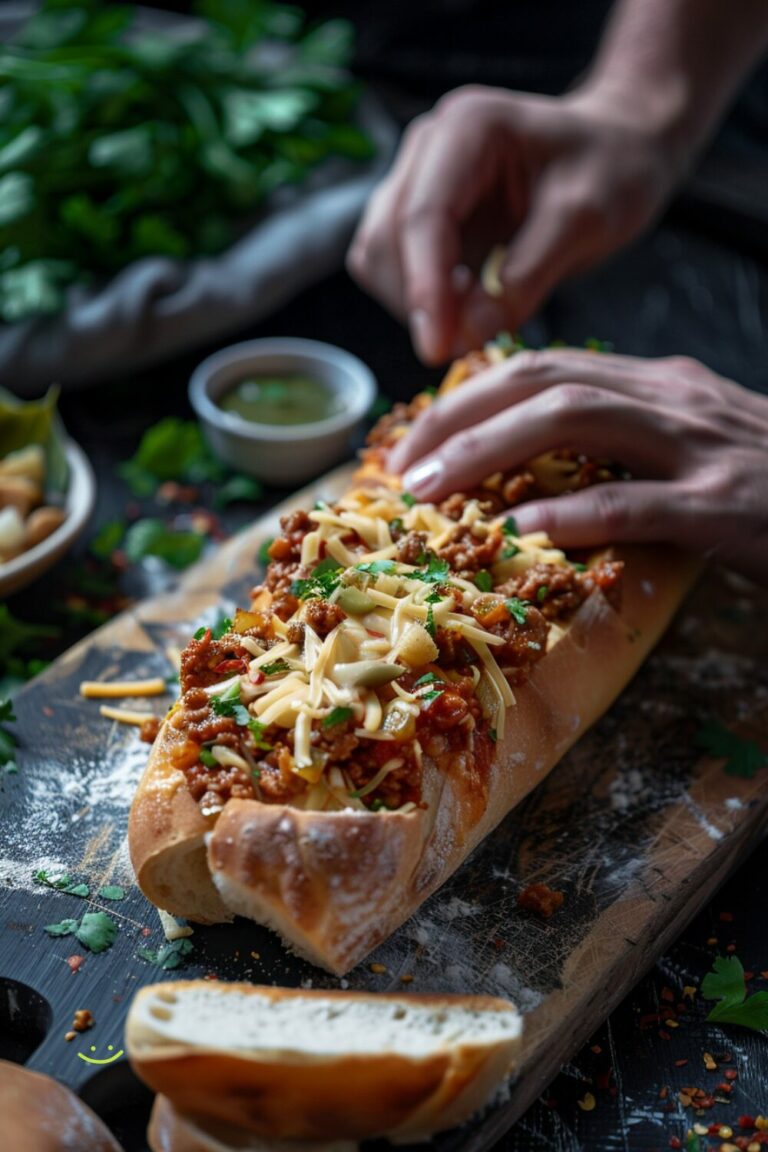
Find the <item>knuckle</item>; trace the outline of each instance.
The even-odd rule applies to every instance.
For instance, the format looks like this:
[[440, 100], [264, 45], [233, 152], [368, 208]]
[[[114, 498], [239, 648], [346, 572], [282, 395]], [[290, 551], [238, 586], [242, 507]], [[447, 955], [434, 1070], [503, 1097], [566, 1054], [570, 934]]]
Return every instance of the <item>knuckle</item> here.
[[551, 415], [557, 420], [567, 420], [571, 418], [575, 410], [594, 409], [601, 405], [604, 401], [604, 397], [600, 390], [590, 385], [573, 382], [568, 382], [551, 389], [546, 397], [546, 403]]
[[626, 529], [629, 523], [629, 514], [627, 496], [621, 489], [620, 485], [612, 485], [596, 486], [591, 494], [591, 499], [595, 520], [605, 531], [607, 538], [620, 537]]
[[481, 454], [485, 445], [481, 437], [474, 428], [467, 428], [452, 436], [446, 445], [445, 454], [448, 459], [471, 460], [476, 460]]
[[481, 85], [469, 84], [458, 87], [441, 97], [434, 108], [439, 116], [474, 113], [488, 102], [489, 96], [489, 89]]
[[686, 355], [676, 355], [666, 358], [665, 363], [668, 369], [676, 374], [697, 378], [701, 378], [708, 374], [708, 371], [703, 364], [694, 358]]
[[539, 376], [551, 362], [543, 351], [532, 349], [524, 349], [515, 353], [509, 362], [509, 370], [512, 375]]

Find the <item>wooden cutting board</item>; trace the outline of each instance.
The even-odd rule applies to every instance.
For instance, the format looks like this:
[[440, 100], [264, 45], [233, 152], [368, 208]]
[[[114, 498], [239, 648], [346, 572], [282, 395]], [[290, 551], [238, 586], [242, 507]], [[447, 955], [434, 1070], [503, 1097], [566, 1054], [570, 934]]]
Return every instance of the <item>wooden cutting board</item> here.
[[[722, 762], [703, 758], [693, 739], [704, 722], [713, 718], [764, 742], [768, 732], [768, 594], [727, 573], [713, 573], [695, 591], [670, 634], [613, 708], [524, 803], [514, 811], [440, 892], [341, 984], [358, 989], [470, 992], [510, 997], [526, 1014], [525, 1048], [518, 1076], [491, 1109], [464, 1128], [434, 1139], [440, 1152], [461, 1148], [480, 1152], [498, 1139], [678, 933], [765, 830], [768, 814], [764, 772], [750, 779], [726, 774]], [[122, 1050], [125, 1013], [136, 987], [181, 973], [160, 971], [137, 956], [137, 950], [163, 943], [156, 913], [134, 886], [125, 844], [128, 807], [148, 752], [135, 731], [100, 719], [97, 702], [78, 697], [79, 681], [171, 674], [166, 648], [185, 643], [193, 629], [246, 602], [249, 587], [259, 579], [258, 546], [276, 533], [279, 514], [343, 492], [352, 468], [348, 465], [306, 489], [205, 558], [168, 594], [146, 601], [88, 637], [18, 694], [19, 773], [2, 781], [0, 840], [0, 1055], [22, 1060], [78, 1089], [109, 1120], [129, 1152], [142, 1151], [146, 1101], [122, 1059], [98, 1067], [81, 1058], [111, 1059]], [[271, 933], [240, 920], [235, 925], [196, 929], [183, 977], [207, 975], [286, 985], [339, 986], [339, 981], [288, 954]], [[93, 899], [120, 923], [118, 938], [110, 950], [92, 956], [71, 937], [49, 938], [42, 927], [88, 910], [85, 901], [35, 885], [31, 876], [38, 868], [88, 881], [93, 893], [104, 883], [125, 884], [127, 897], [116, 903]], [[517, 909], [518, 891], [538, 880], [566, 894], [563, 908], [545, 923]], [[64, 1039], [76, 1008], [90, 1009], [96, 1027], [69, 1044]], [[86, 957], [76, 974], [65, 961], [76, 952]], [[170, 697], [152, 702], [158, 713], [170, 704]]]

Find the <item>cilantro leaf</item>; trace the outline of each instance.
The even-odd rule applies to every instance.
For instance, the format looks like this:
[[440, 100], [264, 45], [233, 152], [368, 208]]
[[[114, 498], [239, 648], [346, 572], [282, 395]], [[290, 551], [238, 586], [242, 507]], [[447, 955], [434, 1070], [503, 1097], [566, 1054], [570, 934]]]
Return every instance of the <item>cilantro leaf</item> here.
[[319, 598], [325, 599], [339, 586], [341, 566], [333, 557], [328, 557], [315, 566], [309, 578], [294, 580], [291, 585], [291, 593], [301, 599]]
[[98, 896], [104, 899], [112, 901], [118, 901], [124, 899], [125, 895], [125, 891], [122, 886], [114, 885], [106, 885], [98, 889]]
[[329, 728], [348, 721], [353, 718], [354, 714], [353, 709], [346, 707], [336, 707], [323, 719], [322, 724], [324, 728]]
[[708, 1014], [707, 1020], [717, 1023], [732, 1023], [758, 1031], [768, 1031], [768, 992], [759, 992], [747, 997], [747, 992], [743, 966], [736, 956], [717, 956], [714, 961], [712, 971], [705, 976], [701, 986], [701, 994], [704, 999], [719, 1001]]
[[274, 538], [268, 538], [263, 541], [259, 547], [257, 557], [259, 563], [265, 567], [270, 563], [271, 558], [269, 554], [269, 549], [274, 542]]
[[543, 602], [547, 598], [549, 591], [548, 585], [541, 585], [537, 590], [536, 597], [538, 602]]
[[440, 677], [433, 672], [428, 672], [417, 679], [414, 683], [413, 687], [418, 687], [422, 685], [440, 681]]
[[511, 559], [520, 553], [521, 549], [516, 545], [512, 544], [504, 548], [501, 553], [501, 559]]
[[225, 470], [206, 445], [200, 427], [196, 421], [187, 421], [168, 416], [151, 427], [144, 433], [134, 457], [117, 469], [138, 498], [152, 495], [160, 483], [171, 480], [190, 483], [199, 483], [203, 481], [223, 482]]
[[505, 605], [512, 618], [521, 626], [525, 625], [527, 617], [527, 606], [525, 602], [516, 597], [505, 599]]
[[403, 504], [405, 504], [407, 508], [412, 508], [417, 502], [416, 498], [411, 494], [407, 492], [403, 492], [400, 494], [400, 498]]
[[725, 760], [724, 769], [727, 774], [752, 779], [758, 769], [768, 765], [768, 757], [760, 748], [756, 742], [739, 736], [727, 729], [720, 721], [713, 719], [697, 732], [693, 742], [714, 758]]
[[236, 717], [236, 710], [240, 707], [247, 716], [243, 719], [238, 719], [237, 722], [244, 725], [248, 722], [250, 715], [241, 703], [241, 688], [239, 679], [235, 679], [222, 693], [210, 697], [210, 703], [213, 710], [217, 715], [225, 717]]
[[383, 559], [374, 561], [364, 562], [355, 566], [357, 570], [368, 574], [375, 575], [392, 572], [395, 568], [395, 562], [390, 559]]
[[125, 539], [125, 554], [130, 561], [135, 563], [148, 556], [154, 556], [163, 560], [172, 567], [180, 570], [189, 566], [199, 558], [203, 550], [206, 538], [198, 532], [170, 529], [159, 519], [151, 518], [137, 520], [128, 530]]
[[194, 946], [186, 936], [166, 943], [157, 950], [153, 950], [146, 948], [139, 948], [138, 953], [139, 957], [163, 970], [172, 970], [184, 966], [185, 958], [194, 951]]
[[507, 516], [502, 525], [502, 531], [504, 535], [510, 535], [520, 538], [520, 533], [515, 518], [512, 516]]
[[67, 873], [56, 879], [51, 878], [45, 870], [41, 870], [33, 873], [33, 880], [37, 883], [66, 894], [73, 895], [83, 898], [88, 898], [90, 894], [90, 889], [87, 884], [75, 882]]
[[418, 571], [410, 572], [406, 575], [408, 579], [414, 579], [429, 583], [441, 584], [447, 582], [451, 574], [450, 566], [447, 560], [440, 558], [433, 553], [429, 553], [428, 562], [426, 568]]
[[263, 487], [259, 481], [252, 477], [239, 474], [235, 474], [223, 482], [217, 489], [213, 499], [214, 508], [219, 509], [227, 507], [230, 503], [243, 502], [259, 502], [263, 496]]
[[75, 933], [80, 943], [94, 953], [99, 953], [108, 949], [117, 937], [118, 927], [114, 920], [104, 912], [85, 912]]
[[493, 578], [490, 572], [486, 570], [481, 570], [476, 573], [474, 580], [476, 587], [482, 592], [487, 593], [493, 591]]
[[273, 746], [264, 739], [264, 733], [266, 729], [266, 725], [254, 718], [248, 718], [247, 726], [253, 738], [256, 748], [265, 751], [271, 751]]
[[[224, 635], [232, 630], [232, 619], [229, 617], [222, 617], [214, 624], [210, 626], [210, 630], [212, 639], [217, 640], [221, 639]], [[194, 640], [201, 640], [209, 629], [205, 626], [200, 626], [193, 635]]]
[[120, 546], [126, 533], [126, 523], [121, 520], [111, 520], [104, 524], [90, 544], [90, 551], [97, 557], [101, 559], [108, 559]]
[[75, 932], [78, 926], [78, 920], [74, 919], [65, 919], [58, 923], [44, 926], [44, 931], [53, 937], [57, 937], [69, 935]]
[[429, 602], [427, 609], [427, 613], [424, 627], [430, 637], [435, 641], [436, 635], [436, 625], [434, 617], [434, 612], [433, 605]]

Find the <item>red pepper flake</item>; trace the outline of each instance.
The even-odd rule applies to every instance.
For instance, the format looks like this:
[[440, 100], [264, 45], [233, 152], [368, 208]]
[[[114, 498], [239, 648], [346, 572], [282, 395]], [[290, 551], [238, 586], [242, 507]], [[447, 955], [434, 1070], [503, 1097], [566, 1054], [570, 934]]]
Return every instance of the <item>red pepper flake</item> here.
[[730, 1083], [724, 1082], [716, 1085], [716, 1090], [724, 1093], [727, 1095], [731, 1093], [733, 1089], [733, 1085]]
[[753, 1116], [745, 1114], [738, 1117], [738, 1126], [745, 1130], [752, 1130], [755, 1126], [755, 1121]]
[[682, 1067], [686, 1065], [690, 1061], [686, 1058], [675, 1061], [675, 1067]]
[[671, 1034], [663, 1030], [659, 1030], [658, 1034], [661, 1039], [668, 1041], [671, 1039]]
[[151, 931], [153, 931], [148, 927], [143, 927], [141, 931], [143, 937], [147, 937], [151, 935]]
[[85, 961], [85, 956], [76, 954], [67, 958], [66, 962], [73, 973], [77, 973]]
[[682, 1144], [681, 1140], [676, 1136], [674, 1136], [669, 1139], [669, 1148], [674, 1150], [678, 1150], [682, 1149]]
[[736, 949], [736, 945], [734, 944], [729, 944], [726, 948], [726, 952], [730, 954], [731, 954], [735, 953]]
[[734, 914], [730, 912], [724, 911], [719, 913], [719, 920], [722, 922], [729, 923], [733, 922], [734, 918]]
[[735, 1069], [727, 1069], [724, 1073], [725, 1080], [734, 1081], [738, 1078], [738, 1071]]
[[259, 668], [249, 669], [248, 675], [250, 682], [256, 685], [261, 684], [266, 678], [264, 673]]
[[659, 1099], [666, 1100], [669, 1094], [669, 1090], [668, 1086], [663, 1086], [659, 1092]]
[[50, 718], [55, 715], [55, 710], [46, 704], [42, 709], [43, 714]]
[[675, 996], [674, 991], [666, 987], [661, 990], [661, 999], [668, 1002], [674, 1002]]
[[594, 1044], [596, 1045], [592, 1045], [590, 1049], [593, 1054], [598, 1055], [602, 1053], [602, 1049], [600, 1045]]
[[218, 674], [224, 674], [230, 672], [239, 672], [243, 675], [248, 669], [248, 664], [244, 658], [233, 658], [222, 661], [214, 667], [214, 672]]
[[506, 946], [506, 942], [500, 937], [496, 937], [493, 942], [493, 946], [495, 950], [499, 952], [503, 950]]

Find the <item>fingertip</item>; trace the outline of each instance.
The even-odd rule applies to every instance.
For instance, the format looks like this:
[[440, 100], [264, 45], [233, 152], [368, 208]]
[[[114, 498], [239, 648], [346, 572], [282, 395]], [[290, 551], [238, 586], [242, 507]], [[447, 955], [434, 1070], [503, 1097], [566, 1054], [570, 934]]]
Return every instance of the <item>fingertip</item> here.
[[438, 364], [445, 358], [443, 350], [444, 344], [438, 325], [426, 309], [419, 308], [412, 311], [409, 315], [409, 327], [414, 348], [419, 358], [426, 364]]
[[403, 477], [403, 485], [405, 490], [409, 492], [420, 500], [429, 500], [431, 496], [439, 491], [444, 477], [444, 465], [439, 458], [434, 457], [419, 462], [414, 466], [406, 471]]

